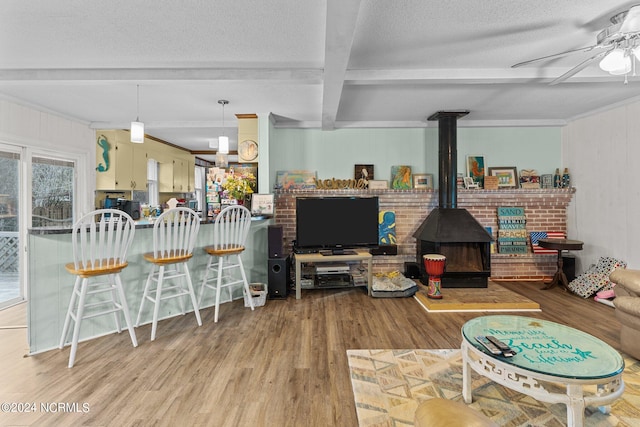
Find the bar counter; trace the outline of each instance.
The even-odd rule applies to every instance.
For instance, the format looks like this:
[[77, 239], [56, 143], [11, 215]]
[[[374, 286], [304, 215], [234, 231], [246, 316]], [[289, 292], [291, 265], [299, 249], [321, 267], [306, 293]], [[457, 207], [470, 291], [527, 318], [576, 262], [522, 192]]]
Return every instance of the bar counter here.
[[[75, 278], [64, 269], [65, 264], [73, 261], [71, 238], [72, 228], [36, 228], [29, 230], [27, 254], [28, 254], [28, 268], [27, 289], [28, 295], [27, 316], [29, 351], [33, 354], [57, 348], [71, 295]], [[146, 279], [152, 266], [143, 259], [142, 254], [153, 250], [153, 225], [147, 221], [139, 221], [136, 225], [135, 237], [127, 255], [128, 267], [122, 271], [121, 276], [132, 319], [135, 321], [141, 301]], [[267, 226], [272, 223], [273, 219], [253, 218], [242, 258], [249, 283], [267, 283]], [[213, 236], [213, 226], [211, 221], [202, 221], [192, 258], [188, 263], [196, 295], [199, 297], [201, 283], [209, 256], [201, 248], [212, 243]], [[107, 315], [82, 321], [80, 341], [116, 332], [114, 317]], [[164, 301], [160, 309], [160, 319], [170, 317], [180, 313], [177, 299]], [[208, 289], [203, 300], [201, 309], [213, 306], [215, 301], [214, 292]], [[151, 304], [146, 304], [141, 324], [150, 323], [152, 317]], [[241, 285], [234, 289], [233, 299], [243, 298]], [[221, 296], [221, 302], [230, 302], [224, 290]]]

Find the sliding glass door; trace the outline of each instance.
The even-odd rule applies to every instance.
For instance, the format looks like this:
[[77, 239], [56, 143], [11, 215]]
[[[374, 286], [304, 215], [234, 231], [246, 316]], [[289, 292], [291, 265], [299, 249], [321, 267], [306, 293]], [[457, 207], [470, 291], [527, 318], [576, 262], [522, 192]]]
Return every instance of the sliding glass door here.
[[21, 284], [20, 267], [21, 263], [20, 240], [20, 182], [21, 150], [0, 145], [0, 308], [12, 305], [24, 299], [24, 294]]
[[25, 290], [26, 278], [26, 263], [23, 250], [25, 244], [23, 240], [27, 235], [27, 228], [54, 227], [71, 227], [74, 219], [76, 161], [58, 157], [54, 154], [33, 152], [25, 147], [0, 144], [0, 309], [19, 303], [27, 297]]

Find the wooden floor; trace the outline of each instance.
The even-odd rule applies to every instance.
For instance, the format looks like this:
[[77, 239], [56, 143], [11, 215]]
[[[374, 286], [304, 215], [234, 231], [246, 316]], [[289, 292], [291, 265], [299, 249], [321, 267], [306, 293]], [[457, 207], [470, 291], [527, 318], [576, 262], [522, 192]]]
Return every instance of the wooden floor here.
[[[0, 425], [66, 426], [70, 425], [113, 426], [192, 426], [357, 426], [346, 354], [346, 349], [458, 348], [461, 341], [460, 328], [464, 322], [483, 313], [426, 313], [413, 298], [381, 299], [367, 297], [362, 288], [343, 290], [303, 290], [303, 299], [268, 300], [266, 305], [252, 312], [239, 300], [222, 306], [219, 324], [213, 324], [213, 309], [202, 310], [203, 326], [198, 328], [193, 314], [159, 322], [156, 341], [149, 342], [150, 326], [136, 328], [140, 347], [133, 349], [127, 333], [111, 335], [80, 344], [74, 369], [67, 369], [69, 347], [27, 357], [26, 329], [0, 329], [2, 375], [0, 379], [0, 402], [35, 403], [35, 413], [0, 413]], [[566, 293], [558, 288], [541, 292], [539, 282], [500, 283], [541, 304], [542, 311], [523, 314], [573, 326], [601, 339], [618, 349], [617, 337], [619, 324], [615, 319], [613, 308]], [[0, 312], [0, 326], [15, 323], [16, 311], [25, 309], [23, 305]], [[67, 404], [54, 412], [44, 413], [41, 403], [51, 410], [53, 404]]]

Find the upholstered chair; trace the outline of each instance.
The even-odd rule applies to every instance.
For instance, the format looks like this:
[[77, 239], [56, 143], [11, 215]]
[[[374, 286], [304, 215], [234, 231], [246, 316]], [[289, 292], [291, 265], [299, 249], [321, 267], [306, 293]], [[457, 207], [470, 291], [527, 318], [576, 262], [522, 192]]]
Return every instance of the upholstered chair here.
[[640, 359], [640, 270], [626, 269], [616, 269], [609, 277], [614, 286], [615, 298], [613, 301], [615, 308], [615, 315], [621, 324], [620, 337], [621, 350], [636, 359]]

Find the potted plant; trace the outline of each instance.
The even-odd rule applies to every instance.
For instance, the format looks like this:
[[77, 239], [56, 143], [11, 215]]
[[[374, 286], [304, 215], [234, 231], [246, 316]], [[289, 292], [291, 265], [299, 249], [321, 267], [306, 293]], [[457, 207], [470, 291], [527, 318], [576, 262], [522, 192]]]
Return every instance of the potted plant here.
[[252, 174], [248, 173], [244, 175], [231, 174], [227, 177], [223, 185], [224, 190], [230, 198], [237, 200], [239, 204], [243, 204], [246, 196], [253, 193], [253, 190], [251, 186], [251, 181], [256, 179]]

